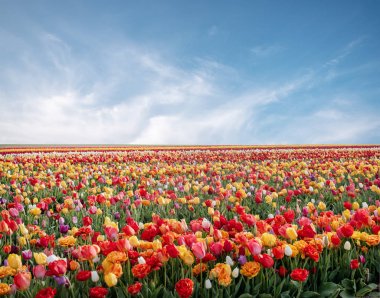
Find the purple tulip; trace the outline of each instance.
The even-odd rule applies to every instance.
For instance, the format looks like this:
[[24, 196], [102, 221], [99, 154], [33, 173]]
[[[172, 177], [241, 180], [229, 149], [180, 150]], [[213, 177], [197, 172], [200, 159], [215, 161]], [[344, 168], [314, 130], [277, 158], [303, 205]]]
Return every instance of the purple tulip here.
[[244, 265], [247, 261], [247, 259], [245, 255], [240, 255], [238, 259], [238, 262], [242, 265]]
[[58, 285], [63, 286], [61, 285], [68, 286], [69, 284], [69, 283], [68, 279], [64, 276], [54, 276], [54, 278]]
[[121, 218], [120, 213], [121, 212], [116, 212], [114, 213], [114, 217], [116, 220], [120, 220], [120, 216]]
[[60, 225], [59, 228], [59, 230], [61, 234], [65, 234], [67, 233], [69, 229], [69, 225]]
[[31, 250], [26, 250], [22, 251], [22, 256], [24, 260], [29, 260], [31, 259], [33, 255]]

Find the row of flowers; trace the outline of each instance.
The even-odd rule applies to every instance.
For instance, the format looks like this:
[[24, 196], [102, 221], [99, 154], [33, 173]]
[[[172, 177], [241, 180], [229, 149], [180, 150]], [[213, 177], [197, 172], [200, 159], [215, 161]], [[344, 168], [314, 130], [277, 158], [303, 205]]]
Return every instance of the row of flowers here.
[[380, 239], [380, 150], [372, 148], [323, 148], [275, 150], [222, 150], [113, 152], [97, 153], [45, 153], [3, 155], [0, 159], [0, 204], [2, 208], [0, 222], [0, 294], [21, 297], [86, 297], [129, 296], [162, 297], [254, 296], [271, 297], [362, 296], [376, 293], [380, 258], [379, 247]]

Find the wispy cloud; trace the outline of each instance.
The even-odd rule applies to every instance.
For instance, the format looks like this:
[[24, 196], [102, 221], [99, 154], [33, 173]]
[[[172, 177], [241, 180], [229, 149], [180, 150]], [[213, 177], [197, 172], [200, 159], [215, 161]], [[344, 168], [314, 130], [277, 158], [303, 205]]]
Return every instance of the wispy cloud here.
[[11, 81], [17, 81], [18, 88], [3, 82], [0, 105], [1, 109], [1, 131], [0, 142], [5, 143], [174, 143], [240, 143], [244, 141], [239, 138], [239, 131], [248, 126], [252, 116], [257, 114], [260, 108], [289, 95], [304, 83], [305, 78], [294, 80], [281, 85], [276, 85], [231, 93], [224, 86], [234, 71], [229, 67], [212, 60], [196, 59], [194, 68], [189, 69], [181, 68], [161, 56], [159, 52], [140, 48], [137, 44], [129, 42], [116, 45], [106, 45], [104, 49], [93, 51], [87, 56], [78, 56], [69, 44], [53, 33], [43, 33], [35, 51], [26, 54], [36, 59], [27, 59], [20, 64], [17, 71], [12, 72]]
[[[276, 105], [288, 103], [290, 112], [292, 102], [303, 103], [299, 99], [299, 93], [313, 89], [316, 81], [323, 84], [321, 71], [310, 71], [269, 83], [259, 86], [249, 85], [235, 89], [227, 87], [240, 82], [241, 74], [232, 67], [211, 59], [193, 58], [190, 68], [181, 66], [155, 49], [143, 47], [130, 41], [120, 40], [116, 43], [89, 44], [87, 53], [80, 53], [68, 42], [56, 34], [44, 32], [35, 32], [37, 43], [18, 49], [20, 58], [15, 66], [6, 66], [0, 70], [0, 103], [0, 143], [110, 143], [161, 144], [226, 144], [269, 143], [308, 143], [349, 141], [358, 139], [362, 133], [372, 133], [380, 125], [373, 115], [366, 117], [341, 108], [344, 97], [332, 102], [332, 106], [319, 108], [311, 112], [305, 111], [295, 118], [276, 110]], [[256, 48], [256, 55], [268, 55], [280, 49]]]
[[277, 45], [259, 45], [252, 47], [250, 50], [251, 54], [258, 57], [265, 57], [273, 55], [278, 53], [284, 50], [284, 47]]
[[348, 56], [358, 47], [363, 44], [366, 39], [366, 37], [364, 36], [355, 39], [348, 43], [340, 52], [337, 56], [331, 59], [324, 64], [324, 67], [330, 67], [338, 65], [340, 63]]

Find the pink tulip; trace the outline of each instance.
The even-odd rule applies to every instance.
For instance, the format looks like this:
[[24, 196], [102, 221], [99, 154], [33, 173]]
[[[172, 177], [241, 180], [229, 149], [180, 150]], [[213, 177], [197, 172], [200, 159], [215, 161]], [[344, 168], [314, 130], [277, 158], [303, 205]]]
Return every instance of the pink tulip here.
[[210, 245], [210, 249], [211, 253], [215, 256], [219, 256], [222, 252], [223, 248], [223, 245], [219, 242], [215, 242]]
[[35, 278], [44, 278], [46, 273], [46, 270], [44, 266], [42, 265], [38, 265], [33, 268], [33, 274]]
[[191, 248], [196, 258], [201, 259], [203, 259], [204, 258], [206, 253], [205, 250], [205, 244], [204, 246], [203, 242], [197, 242], [192, 244]]
[[248, 241], [247, 245], [249, 250], [252, 255], [257, 255], [261, 253], [262, 247], [255, 239], [250, 239], [252, 240]]

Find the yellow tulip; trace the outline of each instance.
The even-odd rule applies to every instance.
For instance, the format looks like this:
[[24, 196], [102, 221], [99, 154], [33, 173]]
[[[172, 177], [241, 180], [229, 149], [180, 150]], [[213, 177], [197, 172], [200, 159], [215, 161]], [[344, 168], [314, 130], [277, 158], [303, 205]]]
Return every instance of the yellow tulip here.
[[107, 273], [104, 277], [104, 279], [108, 287], [112, 287], [116, 285], [118, 281], [116, 275], [113, 273]]
[[263, 233], [261, 237], [262, 243], [263, 241], [264, 246], [271, 247], [275, 246], [277, 238], [273, 234], [267, 233]]
[[8, 263], [9, 266], [14, 269], [20, 269], [22, 266], [21, 256], [20, 256], [16, 254], [10, 254], [7, 259]]
[[291, 227], [290, 227], [286, 229], [286, 235], [292, 240], [293, 240], [297, 239], [298, 235], [295, 229]]
[[35, 260], [38, 265], [45, 265], [47, 262], [47, 256], [42, 252], [40, 253], [33, 253], [34, 258]]

